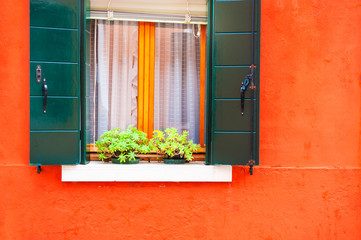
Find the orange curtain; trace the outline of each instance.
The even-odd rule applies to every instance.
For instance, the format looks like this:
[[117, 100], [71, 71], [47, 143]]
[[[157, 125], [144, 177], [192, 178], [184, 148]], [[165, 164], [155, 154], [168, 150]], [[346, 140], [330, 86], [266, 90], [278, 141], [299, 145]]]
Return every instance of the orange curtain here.
[[152, 137], [154, 117], [154, 64], [155, 44], [154, 40], [155, 32], [155, 24], [146, 22], [139, 22], [139, 36], [138, 43], [139, 41], [138, 80], [138, 129], [147, 133], [148, 139]]
[[206, 25], [201, 25], [200, 54], [200, 102], [199, 131], [199, 142], [202, 148], [203, 146], [204, 148], [205, 138], [204, 140], [205, 132], [205, 92], [206, 72]]

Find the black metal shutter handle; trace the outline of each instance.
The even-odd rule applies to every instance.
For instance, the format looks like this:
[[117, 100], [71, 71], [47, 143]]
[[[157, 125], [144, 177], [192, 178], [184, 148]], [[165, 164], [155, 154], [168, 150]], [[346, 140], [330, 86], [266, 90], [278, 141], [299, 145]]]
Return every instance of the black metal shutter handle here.
[[241, 114], [243, 117], [244, 113], [244, 108], [245, 96], [245, 92], [243, 91], [241, 91], [241, 98], [240, 96], [241, 100]]
[[46, 79], [44, 77], [43, 82], [43, 91], [44, 95], [43, 102], [43, 112], [45, 115], [46, 111], [47, 99], [48, 91], [48, 87], [46, 83]]
[[249, 83], [249, 76], [248, 74], [246, 78], [241, 84], [240, 92], [241, 108], [241, 113], [243, 117], [244, 114], [244, 109], [245, 97], [245, 93], [248, 87]]

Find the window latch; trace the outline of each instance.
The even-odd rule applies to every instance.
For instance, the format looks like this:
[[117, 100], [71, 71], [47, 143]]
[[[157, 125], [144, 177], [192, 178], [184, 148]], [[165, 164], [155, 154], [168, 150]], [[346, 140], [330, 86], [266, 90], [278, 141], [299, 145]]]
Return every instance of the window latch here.
[[251, 90], [255, 90], [256, 88], [254, 82], [254, 70], [256, 67], [256, 66], [252, 64], [250, 67], [251, 71], [251, 73], [247, 75], [245, 79], [241, 84], [240, 92], [241, 96], [240, 95], [241, 101], [241, 112], [242, 116], [244, 115], [244, 111], [245, 95], [246, 90], [247, 92], [248, 86]]
[[[48, 90], [48, 85], [46, 84], [46, 80], [44, 77], [43, 81], [43, 85], [42, 88], [44, 96], [43, 101], [43, 112], [45, 115], [46, 111], [47, 102]], [[36, 70], [36, 79], [37, 83], [39, 83], [41, 82], [42, 74], [42, 70], [40, 65], [37, 65]]]
[[243, 81], [241, 86], [240, 91], [241, 97], [240, 95], [241, 101], [241, 113], [243, 117], [244, 114], [244, 105], [245, 97], [245, 93], [248, 87], [249, 83], [249, 76], [251, 75], [247, 75], [245, 80]]
[[47, 99], [48, 91], [48, 87], [46, 83], [46, 79], [44, 77], [43, 82], [43, 91], [44, 95], [43, 102], [43, 111], [44, 115], [46, 113]]

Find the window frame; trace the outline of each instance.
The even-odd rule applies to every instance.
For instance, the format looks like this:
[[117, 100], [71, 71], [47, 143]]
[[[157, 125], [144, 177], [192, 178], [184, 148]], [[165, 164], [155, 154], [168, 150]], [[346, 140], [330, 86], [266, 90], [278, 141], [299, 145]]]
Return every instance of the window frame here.
[[[149, 88], [149, 98], [148, 102], [149, 108], [154, 102], [150, 100], [154, 97], [154, 90], [152, 92], [152, 85], [154, 89], [154, 76], [152, 74], [151, 68], [154, 68], [154, 54], [148, 54], [155, 48], [154, 43], [154, 34], [155, 22], [143, 22], [133, 20], [139, 23], [138, 26], [139, 31], [138, 36], [139, 57], [138, 58], [138, 93], [142, 90], [143, 94], [138, 94], [138, 131], [139, 130], [144, 131], [148, 136], [152, 136], [153, 128], [154, 114], [152, 114], [152, 108], [149, 114], [144, 114], [148, 111], [145, 110], [146, 101], [144, 91]], [[200, 83], [199, 124], [199, 142], [201, 149], [194, 153], [195, 161], [200, 161], [205, 162], [205, 106], [206, 98], [205, 93], [206, 85], [206, 38], [207, 40], [206, 31], [206, 25], [201, 23], [201, 34], [199, 39], [200, 43], [200, 63], [199, 61], [200, 69], [200, 73], [199, 77]], [[97, 149], [94, 143], [86, 143], [87, 153], [89, 156], [89, 161], [94, 161], [99, 160], [98, 158]], [[159, 156], [153, 152], [149, 154], [139, 154], [140, 158], [147, 161], [159, 161]], [[148, 64], [145, 63], [145, 56], [149, 56]], [[144, 41], [149, 41], [148, 50]], [[149, 86], [145, 90], [143, 85], [148, 84], [149, 81]], [[95, 27], [96, 21], [91, 23], [91, 26]], [[145, 75], [149, 75], [149, 80], [146, 79]], [[148, 31], [144, 29], [148, 26]], [[91, 19], [92, 22], [97, 19]], [[153, 46], [151, 45], [153, 40]]]

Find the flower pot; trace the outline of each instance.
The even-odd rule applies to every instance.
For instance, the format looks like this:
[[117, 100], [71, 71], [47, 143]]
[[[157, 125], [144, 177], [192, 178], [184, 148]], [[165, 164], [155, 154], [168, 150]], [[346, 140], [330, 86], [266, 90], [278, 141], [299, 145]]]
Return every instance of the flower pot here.
[[112, 159], [112, 163], [117, 164], [138, 164], [140, 159], [141, 158], [136, 158], [131, 160], [129, 159], [128, 159], [124, 162], [119, 162], [121, 161], [117, 158], [113, 157], [110, 159]]
[[165, 156], [168, 156], [168, 158], [164, 158], [163, 159], [165, 164], [184, 164], [186, 161], [187, 160], [179, 155], [174, 155], [174, 156], [169, 158], [169, 157], [168, 155]]
[[184, 164], [186, 161], [187, 160], [183, 158], [179, 159], [167, 158], [169, 159], [164, 158], [163, 160], [165, 164]]

